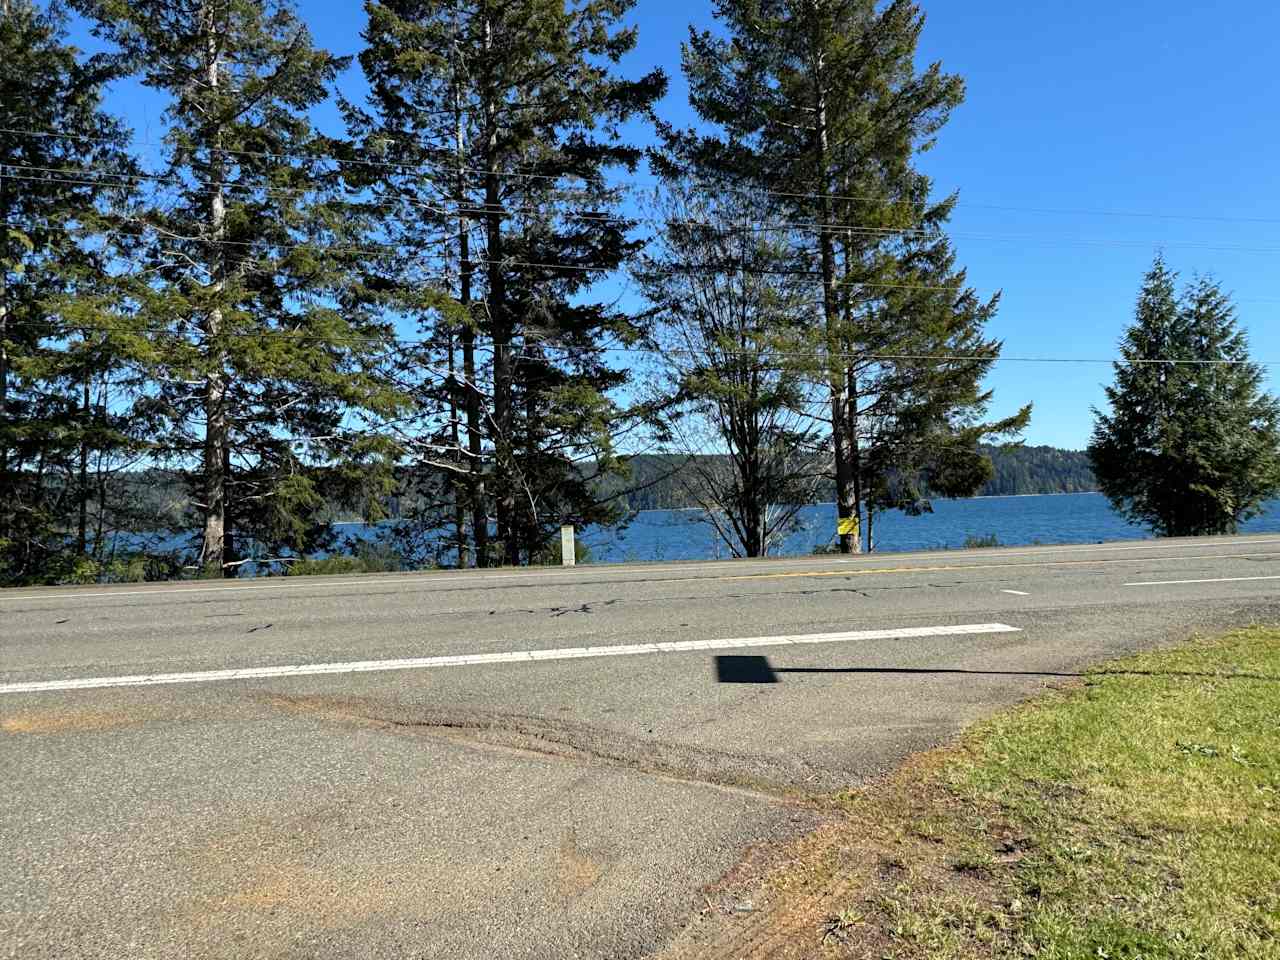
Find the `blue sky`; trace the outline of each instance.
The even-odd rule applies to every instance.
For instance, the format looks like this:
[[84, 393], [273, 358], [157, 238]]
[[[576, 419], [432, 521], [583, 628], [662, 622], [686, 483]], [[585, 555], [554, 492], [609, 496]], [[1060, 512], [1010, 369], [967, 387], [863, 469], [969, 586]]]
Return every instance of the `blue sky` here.
[[[922, 63], [935, 60], [967, 80], [967, 98], [921, 163], [941, 193], [959, 189], [961, 201], [951, 225], [960, 260], [979, 292], [1004, 291], [1001, 310], [989, 330], [1005, 341], [1005, 357], [1109, 358], [1131, 313], [1139, 282], [1157, 249], [1185, 276], [1213, 273], [1234, 296], [1256, 359], [1280, 361], [1280, 176], [1276, 36], [1280, 35], [1280, 5], [1253, 0], [1217, 5], [1126, 0], [1029, 3], [1024, 0], [923, 0], [928, 17], [920, 51]], [[1088, 441], [1092, 405], [1099, 405], [1112, 369], [1101, 363], [1034, 363], [1009, 360], [998, 363], [988, 382], [995, 392], [993, 414], [1002, 415], [1029, 401], [1036, 407], [1026, 441], [1078, 448]], [[640, 27], [639, 45], [624, 67], [635, 75], [661, 64], [673, 82], [659, 113], [677, 124], [693, 121], [679, 69], [679, 47], [690, 25], [711, 26], [711, 0], [640, 0], [631, 17]], [[357, 53], [364, 16], [360, 3], [301, 0], [298, 7], [320, 44], [338, 53]], [[107, 105], [133, 123], [140, 139], [159, 140], [161, 102], [128, 83], [113, 91]], [[358, 96], [363, 84], [355, 73], [342, 83], [347, 96]], [[88, 48], [95, 45], [78, 29], [74, 37]], [[1269, 370], [1274, 391], [1280, 365]]]

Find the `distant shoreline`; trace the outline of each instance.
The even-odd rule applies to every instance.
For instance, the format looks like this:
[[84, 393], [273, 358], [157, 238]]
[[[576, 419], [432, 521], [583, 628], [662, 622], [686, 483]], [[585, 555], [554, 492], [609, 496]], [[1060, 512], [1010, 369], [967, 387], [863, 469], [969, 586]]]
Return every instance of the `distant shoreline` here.
[[[972, 497], [942, 498], [931, 498], [953, 502], [972, 500], [1021, 499], [1042, 497], [1091, 496], [1101, 496], [1101, 491], [1077, 491], [1050, 493], [982, 495]], [[631, 516], [649, 513], [704, 512], [704, 508], [695, 506], [687, 507], [666, 507], [652, 508], [635, 511]], [[374, 522], [360, 521], [332, 521], [329, 526], [376, 526], [381, 524], [398, 522], [399, 518], [393, 518]], [[808, 507], [817, 506], [836, 506], [835, 501], [822, 501], [803, 505]]]
[[[936, 497], [931, 499], [952, 502], [979, 500], [1036, 498], [1040, 497], [1091, 496], [1101, 496], [1101, 491], [1087, 491], [1025, 494], [999, 494], [952, 498]], [[693, 507], [680, 507], [652, 508], [635, 511], [635, 515], [647, 513], [705, 512], [703, 507], [691, 506]], [[836, 506], [835, 501], [821, 501], [803, 505], [807, 507], [818, 506]]]

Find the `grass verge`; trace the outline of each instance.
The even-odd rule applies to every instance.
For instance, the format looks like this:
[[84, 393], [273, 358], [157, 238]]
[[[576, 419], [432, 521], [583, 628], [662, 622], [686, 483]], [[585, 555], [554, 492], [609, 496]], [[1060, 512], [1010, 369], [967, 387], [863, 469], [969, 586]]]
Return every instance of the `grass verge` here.
[[745, 925], [728, 926], [698, 953], [703, 956], [926, 958], [1038, 957], [1058, 960], [1187, 960], [1191, 958], [1280, 958], [1280, 630], [1257, 628], [1104, 665], [1077, 683], [976, 726], [957, 745], [920, 755], [886, 781], [836, 798], [841, 817], [788, 852], [789, 861], [762, 882], [769, 907]]

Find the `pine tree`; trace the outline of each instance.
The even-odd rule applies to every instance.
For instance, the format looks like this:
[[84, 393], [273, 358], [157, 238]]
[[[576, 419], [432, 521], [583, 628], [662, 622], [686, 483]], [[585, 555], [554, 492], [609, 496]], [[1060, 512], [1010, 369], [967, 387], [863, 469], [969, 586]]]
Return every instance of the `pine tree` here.
[[1115, 365], [1115, 383], [1106, 390], [1110, 413], [1095, 412], [1095, 426], [1088, 452], [1099, 486], [1118, 512], [1166, 537], [1234, 533], [1241, 521], [1259, 513], [1263, 503], [1280, 491], [1280, 403], [1262, 390], [1263, 368], [1249, 360], [1246, 336], [1237, 326], [1231, 304], [1216, 282], [1204, 277], [1189, 285], [1178, 299], [1175, 293], [1176, 277], [1159, 257], [1144, 279], [1133, 322], [1119, 345], [1123, 360]]
[[372, 264], [370, 288], [383, 312], [415, 322], [423, 340], [403, 351], [399, 374], [413, 395], [415, 418], [395, 432], [406, 453], [401, 470], [409, 510], [396, 530], [408, 553], [427, 555], [442, 528], [451, 521], [457, 565], [488, 565], [489, 508], [485, 481], [486, 465], [491, 462], [483, 419], [490, 397], [484, 386], [485, 358], [477, 352], [479, 265], [472, 253], [477, 191], [471, 144], [475, 134], [472, 95], [463, 58], [464, 16], [472, 15], [460, 4], [368, 3], [365, 48], [358, 57], [371, 88], [365, 105], [341, 101], [348, 125], [358, 144], [348, 176], [369, 194], [380, 240], [397, 255]]
[[[818, 370], [830, 397], [832, 456], [844, 552], [859, 548], [851, 528], [867, 506], [910, 504], [917, 511], [928, 506], [908, 490], [903, 498], [886, 492], [897, 479], [929, 473], [955, 493], [968, 491], [984, 473], [976, 440], [1020, 431], [1029, 418], [1029, 408], [996, 423], [981, 421], [989, 396], [979, 386], [1001, 346], [981, 333], [998, 300], [980, 301], [968, 287], [943, 231], [956, 199], [931, 200], [931, 181], [912, 166], [963, 98], [963, 83], [934, 64], [919, 72], [913, 63], [924, 18], [915, 3], [899, 0], [880, 6], [872, 0], [718, 0], [715, 10], [730, 36], [692, 32], [683, 54], [691, 101], [702, 120], [721, 128], [721, 136], [666, 130], [668, 144], [690, 171], [720, 185], [750, 184], [773, 191], [776, 217], [793, 225], [793, 241], [805, 252], [819, 291], [819, 348], [828, 358]], [[898, 359], [936, 356], [969, 357], [962, 360]]]
[[234, 574], [244, 556], [298, 554], [319, 545], [325, 532], [325, 484], [372, 476], [372, 494], [386, 491], [386, 442], [362, 429], [362, 418], [393, 416], [403, 399], [383, 375], [391, 327], [373, 320], [358, 301], [355, 275], [366, 225], [342, 195], [331, 157], [336, 145], [313, 130], [307, 111], [327, 99], [331, 83], [347, 62], [314, 46], [307, 30], [285, 0], [76, 0], [75, 6], [94, 21], [96, 33], [116, 45], [120, 61], [146, 85], [168, 97], [165, 162], [139, 225], [146, 255], [131, 290], [138, 315], [146, 319], [153, 348], [151, 412], [164, 429], [154, 457], [189, 469], [202, 534], [196, 565], [208, 575]]
[[0, 11], [0, 580], [58, 579], [72, 575], [78, 557], [102, 553], [103, 536], [92, 536], [91, 514], [100, 533], [108, 512], [105, 478], [138, 444], [119, 385], [137, 343], [113, 298], [109, 264], [121, 251], [115, 216], [128, 199], [133, 168], [126, 152], [127, 131], [101, 108], [102, 88], [114, 75], [113, 65], [101, 58], [84, 58], [65, 39], [67, 17], [59, 4], [41, 10], [27, 0], [7, 0]]
[[[593, 494], [593, 475], [618, 468], [611, 436], [621, 413], [611, 396], [626, 381], [627, 373], [608, 362], [605, 347], [637, 337], [635, 318], [591, 298], [592, 287], [636, 248], [627, 235], [632, 225], [618, 210], [620, 191], [607, 181], [609, 168], [634, 169], [641, 152], [621, 139], [619, 124], [648, 110], [666, 86], [660, 71], [633, 82], [615, 75], [616, 64], [635, 44], [635, 30], [618, 26], [631, 0], [515, 0], [388, 0], [368, 5], [367, 49], [360, 58], [372, 90], [367, 107], [348, 110], [355, 130], [367, 148], [381, 150], [377, 192], [393, 219], [390, 234], [412, 248], [410, 262], [426, 277], [433, 257], [445, 282], [397, 284], [388, 303], [426, 324], [448, 367], [446, 402], [424, 439], [451, 452], [433, 461], [465, 486], [478, 563], [489, 562], [484, 546], [491, 504], [498, 540], [493, 558], [512, 563], [535, 558], [560, 522], [583, 524], [610, 519], [613, 511]], [[419, 242], [426, 235], [440, 243], [429, 252]]]

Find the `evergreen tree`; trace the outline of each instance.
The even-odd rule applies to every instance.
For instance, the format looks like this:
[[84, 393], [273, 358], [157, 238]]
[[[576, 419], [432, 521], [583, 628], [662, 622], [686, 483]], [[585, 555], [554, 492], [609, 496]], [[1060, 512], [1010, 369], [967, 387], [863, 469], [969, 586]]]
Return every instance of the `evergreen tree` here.
[[406, 554], [445, 560], [439, 542], [440, 531], [452, 522], [457, 566], [488, 563], [488, 510], [485, 483], [486, 452], [481, 418], [486, 399], [481, 376], [484, 358], [477, 355], [473, 294], [476, 266], [472, 253], [474, 178], [465, 168], [473, 123], [463, 99], [468, 93], [455, 35], [461, 28], [459, 7], [366, 3], [365, 48], [358, 57], [371, 88], [365, 105], [340, 101], [355, 143], [347, 178], [366, 193], [379, 244], [395, 254], [371, 261], [366, 288], [372, 301], [390, 318], [414, 321], [422, 338], [401, 351], [397, 374], [413, 399], [413, 416], [392, 428], [406, 460], [396, 500], [406, 508], [396, 532]]
[[[618, 27], [632, 0], [515, 0], [388, 0], [368, 4], [367, 50], [360, 57], [372, 91], [365, 109], [348, 108], [355, 133], [379, 157], [377, 193], [389, 218], [389, 237], [407, 247], [414, 270], [409, 283], [392, 282], [384, 306], [413, 316], [431, 332], [434, 349], [419, 356], [425, 369], [448, 368], [438, 416], [427, 410], [426, 445], [448, 453], [430, 460], [465, 488], [477, 563], [489, 562], [484, 544], [491, 505], [499, 542], [493, 556], [512, 563], [537, 556], [557, 524], [609, 521], [613, 513], [593, 493], [592, 474], [619, 468], [612, 435], [622, 415], [612, 397], [628, 375], [607, 361], [606, 346], [633, 341], [639, 333], [635, 319], [591, 297], [591, 287], [636, 248], [627, 236], [632, 224], [617, 211], [621, 192], [606, 179], [610, 167], [633, 171], [641, 152], [621, 139], [619, 124], [648, 109], [666, 86], [660, 71], [633, 82], [615, 75], [616, 63], [635, 45], [635, 29]], [[425, 281], [432, 258], [444, 280]], [[423, 237], [439, 238], [439, 245], [424, 249]]]
[[1123, 360], [1115, 365], [1115, 383], [1106, 389], [1110, 413], [1095, 412], [1095, 427], [1088, 453], [1100, 487], [1118, 512], [1166, 537], [1234, 533], [1241, 521], [1260, 512], [1263, 502], [1280, 492], [1280, 403], [1262, 390], [1263, 368], [1249, 360], [1246, 336], [1236, 325], [1233, 307], [1215, 282], [1204, 277], [1189, 285], [1180, 299], [1175, 296], [1175, 277], [1159, 257], [1144, 279], [1133, 323], [1119, 345]]
[[[666, 130], [668, 146], [690, 172], [722, 185], [751, 184], [772, 191], [775, 216], [787, 221], [820, 289], [818, 347], [827, 358], [818, 370], [829, 394], [833, 465], [844, 552], [859, 548], [852, 529], [866, 506], [910, 504], [915, 510], [928, 508], [910, 489], [902, 496], [887, 494], [892, 479], [928, 474], [936, 486], [956, 493], [973, 492], [986, 474], [976, 440], [1020, 431], [1029, 418], [1029, 408], [994, 424], [981, 420], [990, 395], [979, 387], [1001, 345], [981, 334], [998, 301], [980, 301], [968, 287], [943, 231], [956, 199], [931, 200], [931, 181], [912, 166], [963, 97], [963, 83], [934, 64], [919, 72], [914, 61], [924, 17], [914, 2], [898, 0], [882, 6], [871, 0], [718, 0], [715, 9], [730, 36], [692, 32], [683, 54], [691, 101], [702, 119], [720, 128], [722, 136]], [[972, 358], [935, 362], [936, 355]]]
[[198, 566], [209, 575], [235, 573], [242, 555], [296, 553], [322, 545], [325, 483], [346, 480], [359, 485], [386, 463], [385, 442], [361, 429], [363, 417], [386, 417], [398, 409], [403, 397], [388, 384], [383, 367], [391, 329], [362, 310], [354, 275], [365, 224], [340, 194], [330, 157], [335, 145], [312, 128], [307, 112], [328, 98], [328, 88], [345, 61], [317, 48], [285, 0], [76, 0], [75, 6], [94, 20], [96, 33], [117, 46], [119, 62], [167, 98], [166, 160], [139, 226], [146, 259], [131, 290], [138, 315], [145, 319], [153, 347], [151, 413], [162, 430], [155, 457], [191, 468], [193, 496], [202, 517]]
[[101, 552], [108, 511], [105, 479], [139, 444], [131, 427], [120, 382], [139, 343], [112, 295], [111, 260], [122, 252], [114, 219], [131, 194], [132, 166], [126, 152], [127, 130], [101, 109], [102, 88], [115, 72], [104, 58], [83, 58], [65, 39], [66, 15], [59, 4], [42, 10], [27, 0], [6, 0], [0, 11], [0, 580], [55, 579], [72, 575], [76, 559]]

